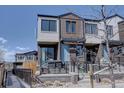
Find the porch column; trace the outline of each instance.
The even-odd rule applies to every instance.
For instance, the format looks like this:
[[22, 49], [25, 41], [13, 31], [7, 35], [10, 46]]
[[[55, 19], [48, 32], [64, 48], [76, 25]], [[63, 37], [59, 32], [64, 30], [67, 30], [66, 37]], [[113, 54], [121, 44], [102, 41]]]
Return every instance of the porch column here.
[[39, 71], [39, 73], [43, 73], [41, 71], [41, 64], [40, 60], [41, 56], [41, 49], [39, 45], [38, 46], [38, 56], [37, 54], [38, 60], [37, 59], [38, 63], [38, 67], [37, 71]]

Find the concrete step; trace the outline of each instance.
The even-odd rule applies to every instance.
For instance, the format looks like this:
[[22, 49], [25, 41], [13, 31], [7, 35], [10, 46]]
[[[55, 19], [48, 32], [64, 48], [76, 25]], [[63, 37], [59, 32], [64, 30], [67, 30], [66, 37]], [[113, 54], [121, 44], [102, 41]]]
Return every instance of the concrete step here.
[[44, 74], [37, 77], [42, 81], [56, 81], [54, 80], [63, 81], [70, 82], [71, 75], [67, 74]]

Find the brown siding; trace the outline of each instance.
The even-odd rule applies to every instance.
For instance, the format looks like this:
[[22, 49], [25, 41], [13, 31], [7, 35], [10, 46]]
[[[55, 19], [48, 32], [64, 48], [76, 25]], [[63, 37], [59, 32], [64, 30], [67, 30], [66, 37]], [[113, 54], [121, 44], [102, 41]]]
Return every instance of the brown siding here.
[[[61, 26], [60, 25], [61, 29], [60, 27], [61, 31], [61, 39], [64, 38], [80, 38], [78, 39], [83, 38], [83, 21], [79, 18], [77, 16], [71, 15], [66, 15], [68, 16], [63, 16], [65, 17], [60, 18]], [[67, 33], [66, 30], [66, 21], [76, 21], [76, 33]]]
[[124, 22], [120, 22], [122, 23], [119, 23], [119, 36], [121, 41], [124, 41]]
[[37, 69], [37, 66], [38, 62], [36, 61], [25, 61], [27, 62], [23, 62], [23, 68], [31, 69], [33, 72], [34, 75]]

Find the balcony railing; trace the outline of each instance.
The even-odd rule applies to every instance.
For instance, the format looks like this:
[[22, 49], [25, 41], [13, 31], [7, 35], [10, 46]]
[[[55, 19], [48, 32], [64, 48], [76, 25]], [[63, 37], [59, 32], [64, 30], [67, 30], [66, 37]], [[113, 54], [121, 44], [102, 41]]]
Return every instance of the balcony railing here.
[[69, 69], [69, 65], [68, 62], [62, 63], [61, 61], [57, 61], [53, 60], [54, 61], [47, 61], [42, 63], [44, 64], [41, 64], [41, 73], [44, 74], [64, 74], [68, 73]]

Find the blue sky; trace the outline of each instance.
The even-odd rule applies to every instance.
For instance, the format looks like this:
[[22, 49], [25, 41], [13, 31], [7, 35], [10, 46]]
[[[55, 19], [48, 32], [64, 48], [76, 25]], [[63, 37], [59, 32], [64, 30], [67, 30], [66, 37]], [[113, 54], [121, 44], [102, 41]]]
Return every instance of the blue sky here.
[[[44, 5], [38, 6], [31, 6], [27, 5], [29, 6], [0, 6], [0, 44], [2, 45], [1, 49], [2, 48], [6, 51], [5, 60], [10, 61], [14, 61], [14, 54], [17, 52], [22, 52], [32, 50], [37, 50], [36, 37], [37, 19], [37, 14], [42, 14], [59, 15], [68, 12], [73, 12], [83, 17], [88, 18], [95, 16], [98, 16], [98, 12], [96, 11], [101, 7], [97, 6], [60, 6], [42, 6]], [[108, 12], [112, 9], [115, 9], [109, 14], [111, 15], [115, 13], [117, 13], [121, 15], [122, 16], [124, 16], [124, 6], [107, 6]], [[93, 16], [91, 16], [92, 14]]]

